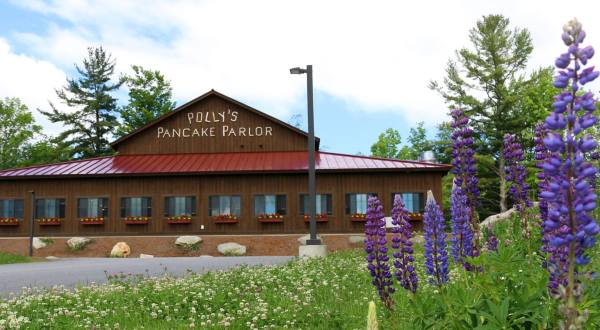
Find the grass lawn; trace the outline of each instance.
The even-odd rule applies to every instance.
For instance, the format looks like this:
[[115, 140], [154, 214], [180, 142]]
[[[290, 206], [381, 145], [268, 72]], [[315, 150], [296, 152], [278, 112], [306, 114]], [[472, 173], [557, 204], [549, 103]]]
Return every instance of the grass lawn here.
[[25, 263], [36, 261], [35, 259], [30, 257], [18, 255], [2, 252], [0, 252], [0, 265], [4, 264]]
[[[483, 272], [468, 272], [458, 265], [451, 265], [450, 282], [442, 287], [430, 285], [424, 273], [422, 249], [417, 245], [416, 257], [419, 288], [414, 296], [396, 285], [397, 291], [394, 295], [394, 310], [386, 311], [379, 301], [366, 268], [364, 252], [360, 250], [333, 253], [325, 259], [296, 260], [282, 266], [248, 267], [199, 275], [193, 274], [180, 278], [169, 277], [149, 278], [142, 276], [116, 276], [106, 285], [84, 287], [70, 291], [59, 288], [51, 291], [27, 292], [22, 297], [0, 302], [0, 329], [15, 327], [32, 329], [63, 328], [106, 329], [110, 328], [183, 329], [195, 328], [212, 329], [365, 329], [369, 301], [376, 301], [380, 329], [537, 329], [554, 328], [557, 323], [557, 303], [546, 294], [547, 273], [541, 266], [541, 257], [526, 258], [522, 252], [526, 250], [522, 240], [511, 240], [508, 226], [499, 228], [500, 250], [496, 253], [486, 253], [471, 262], [482, 266]], [[585, 286], [586, 298], [580, 303], [590, 314], [585, 328], [600, 329], [600, 280], [591, 278], [581, 283]], [[594, 249], [591, 270], [600, 271], [598, 249]]]

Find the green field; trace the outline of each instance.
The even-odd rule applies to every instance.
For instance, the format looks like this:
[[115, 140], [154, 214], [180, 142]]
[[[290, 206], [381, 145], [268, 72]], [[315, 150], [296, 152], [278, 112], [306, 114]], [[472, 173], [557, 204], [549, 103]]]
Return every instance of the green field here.
[[[380, 329], [465, 329], [469, 328], [488, 329], [515, 328], [536, 329], [553, 328], [557, 321], [556, 303], [546, 294], [547, 273], [541, 267], [541, 258], [537, 255], [531, 261], [524, 257], [524, 247], [511, 238], [509, 225], [496, 228], [500, 231], [500, 253], [487, 253], [474, 262], [479, 262], [484, 269], [480, 274], [468, 272], [452, 264], [449, 284], [439, 288], [426, 284], [420, 246], [416, 252], [420, 287], [414, 297], [400, 288], [394, 296], [395, 304], [393, 311], [384, 310], [378, 300], [365, 267], [364, 252], [360, 250], [333, 253], [325, 259], [296, 260], [282, 266], [248, 267], [202, 275], [190, 274], [184, 278], [163, 277], [158, 279], [142, 276], [114, 276], [108, 285], [92, 286], [69, 291], [59, 289], [43, 292], [27, 292], [23, 297], [0, 302], [0, 328], [123, 328], [180, 329], [193, 328], [236, 329], [365, 329], [369, 300], [377, 301]], [[600, 328], [600, 282], [596, 279], [586, 285], [586, 299], [581, 303], [590, 313], [586, 329]], [[591, 269], [598, 271], [598, 249], [596, 249]]]

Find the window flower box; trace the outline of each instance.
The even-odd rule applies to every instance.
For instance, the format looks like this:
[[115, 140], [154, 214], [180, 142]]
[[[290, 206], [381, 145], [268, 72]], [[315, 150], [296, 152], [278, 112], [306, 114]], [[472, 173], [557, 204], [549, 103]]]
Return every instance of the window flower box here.
[[192, 218], [191, 215], [182, 215], [178, 216], [170, 216], [166, 218], [168, 224], [188, 224], [192, 222]]
[[0, 226], [17, 226], [21, 223], [20, 219], [16, 218], [0, 218]]
[[354, 222], [366, 222], [366, 214], [364, 213], [355, 213], [351, 215], [351, 220]]
[[227, 214], [222, 214], [224, 215], [213, 216], [214, 223], [221, 224], [227, 224], [238, 223], [239, 218], [235, 215]]
[[[328, 215], [326, 214], [316, 214], [315, 217], [316, 222], [327, 222], [328, 220]], [[310, 216], [307, 214], [306, 213], [303, 217], [304, 221], [306, 222], [310, 222]]]
[[284, 216], [280, 214], [275, 213], [273, 214], [261, 214], [257, 216], [257, 220], [260, 222], [267, 223], [276, 223], [283, 222]]
[[38, 218], [36, 220], [40, 226], [60, 226], [62, 222], [62, 219], [58, 218]]
[[150, 219], [150, 217], [144, 217], [138, 216], [140, 217], [133, 216], [129, 216], [131, 217], [127, 217], [123, 218], [124, 223], [128, 225], [144, 225], [149, 223]]
[[423, 220], [423, 216], [422, 213], [413, 212], [409, 212], [408, 215], [410, 221], [421, 221]]
[[80, 218], [79, 220], [80, 224], [85, 225], [103, 225], [105, 220], [104, 217], [88, 217], [84, 218]]

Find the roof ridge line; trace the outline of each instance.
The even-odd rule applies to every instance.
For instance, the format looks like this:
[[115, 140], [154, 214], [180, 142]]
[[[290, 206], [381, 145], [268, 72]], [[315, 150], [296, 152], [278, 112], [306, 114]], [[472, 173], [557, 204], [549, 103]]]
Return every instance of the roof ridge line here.
[[403, 162], [422, 165], [429, 165], [445, 167], [447, 166], [451, 166], [450, 164], [436, 163], [421, 161], [410, 160], [396, 159], [385, 158], [381, 157], [377, 157], [361, 155], [356, 155], [340, 153], [323, 151], [318, 151], [319, 153], [323, 153], [335, 155], [346, 156], [367, 159], [373, 159], [387, 161], [399, 162]]

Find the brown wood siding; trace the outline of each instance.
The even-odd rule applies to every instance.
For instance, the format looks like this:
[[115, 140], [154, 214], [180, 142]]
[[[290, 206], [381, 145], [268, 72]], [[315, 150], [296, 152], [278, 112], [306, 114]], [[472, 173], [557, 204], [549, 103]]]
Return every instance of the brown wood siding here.
[[[307, 138], [303, 135], [266, 118], [216, 96], [210, 96], [205, 99], [176, 114], [161, 121], [132, 137], [119, 143], [116, 147], [119, 154], [158, 154], [191, 153], [245, 152], [272, 151], [307, 151]], [[166, 129], [181, 128], [199, 129], [213, 127], [217, 136], [183, 137], [157, 137], [158, 126]], [[188, 113], [209, 113], [212, 121], [212, 114], [229, 111], [227, 110], [237, 111], [239, 116], [235, 122], [229, 121], [222, 123], [205, 123], [189, 122]], [[245, 135], [249, 135], [248, 128], [263, 127], [263, 136], [223, 136], [223, 124], [239, 132], [240, 127], [245, 127]], [[266, 136], [266, 127], [271, 127], [272, 135]]]
[[[267, 174], [262, 175], [196, 176], [174, 176], [152, 177], [58, 179], [0, 181], [0, 198], [23, 198], [25, 202], [25, 219], [19, 227], [0, 226], [0, 236], [22, 236], [28, 234], [31, 205], [28, 191], [35, 190], [37, 198], [66, 198], [66, 218], [60, 227], [34, 225], [36, 236], [71, 235], [193, 234], [249, 234], [308, 233], [308, 225], [299, 213], [299, 195], [307, 192], [307, 176], [300, 174]], [[391, 208], [391, 192], [425, 192], [431, 188], [437, 200], [441, 201], [441, 172], [424, 173], [330, 173], [317, 175], [317, 193], [332, 193], [333, 203], [333, 213], [328, 222], [318, 224], [318, 231], [322, 233], [341, 233], [362, 232], [364, 223], [352, 222], [349, 216], [345, 214], [345, 193], [377, 193], [384, 205], [385, 213], [389, 215]], [[241, 195], [242, 208], [239, 224], [216, 224], [208, 215], [208, 199], [210, 195], [225, 195], [230, 194]], [[254, 216], [254, 198], [255, 194], [285, 194], [287, 198], [287, 215], [282, 223], [259, 223]], [[197, 213], [191, 224], [167, 224], [164, 215], [164, 196], [197, 196]], [[120, 198], [129, 196], [152, 197], [152, 219], [148, 225], [125, 225], [120, 216]], [[109, 197], [109, 216], [104, 225], [94, 226], [79, 224], [77, 216], [77, 200], [81, 197]]]

